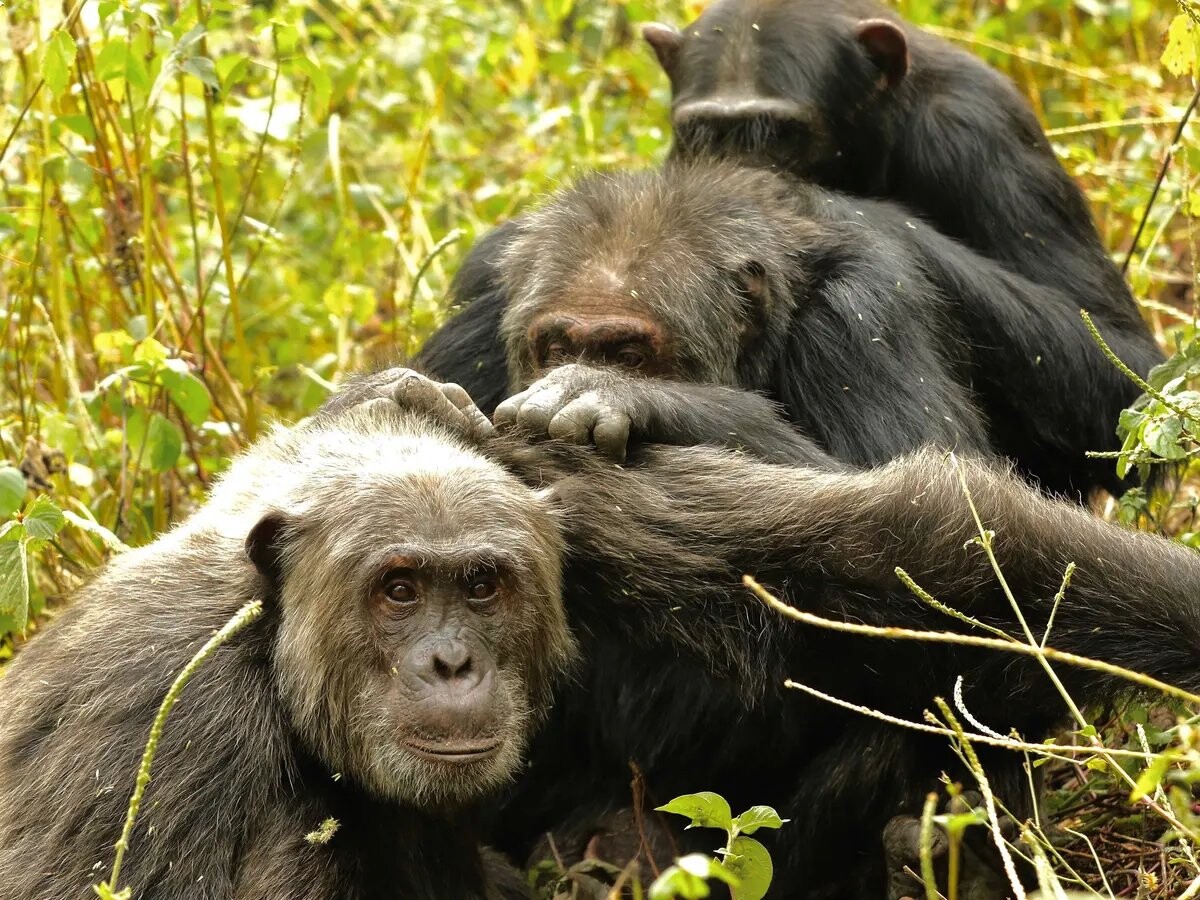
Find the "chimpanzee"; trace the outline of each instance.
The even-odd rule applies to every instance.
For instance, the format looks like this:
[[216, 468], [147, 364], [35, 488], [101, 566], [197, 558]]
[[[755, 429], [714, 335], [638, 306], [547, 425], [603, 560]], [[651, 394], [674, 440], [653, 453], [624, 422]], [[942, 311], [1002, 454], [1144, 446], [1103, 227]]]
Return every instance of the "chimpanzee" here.
[[[877, 465], [929, 441], [1010, 456], [1049, 493], [1085, 494], [1093, 487], [1121, 490], [1110, 461], [1086, 459], [1085, 451], [1115, 449], [1114, 421], [1138, 390], [1105, 360], [1084, 328], [1072, 301], [964, 248], [895, 205], [833, 193], [765, 170], [704, 161], [671, 164], [658, 171], [590, 177], [486, 238], [459, 272], [457, 294], [475, 299], [424, 346], [419, 363], [437, 377], [460, 381], [487, 411], [549, 366], [573, 359], [611, 362], [643, 373], [750, 388], [778, 401], [787, 417], [829, 453], [853, 464]], [[1113, 348], [1136, 367], [1147, 368], [1160, 353], [1138, 320], [1116, 325], [1101, 323]]]
[[[585, 662], [559, 695], [547, 727], [534, 741], [530, 763], [494, 833], [497, 843], [519, 858], [544, 831], [579, 836], [581, 824], [606, 822], [630, 802], [630, 760], [642, 771], [649, 805], [698, 789], [718, 790], [737, 809], [768, 801], [793, 820], [774, 837], [775, 896], [813, 898], [899, 897], [913, 889], [897, 866], [905, 858], [916, 867], [915, 839], [905, 826], [944, 772], [969, 782], [945, 739], [898, 729], [781, 687], [786, 676], [844, 699], [918, 722], [936, 694], [949, 698], [960, 675], [964, 706], [993, 731], [1039, 738], [1066, 720], [1066, 707], [1035, 661], [983, 649], [852, 637], [789, 623], [738, 597], [741, 574], [751, 573], [790, 605], [840, 620], [934, 630], [978, 631], [927, 606], [902, 587], [894, 571], [899, 565], [935, 597], [988, 625], [1022, 637], [1022, 628], [982, 549], [958, 475], [963, 478], [985, 527], [994, 532], [994, 551], [1035, 639], [1161, 677], [1193, 691], [1200, 687], [1200, 556], [1179, 546], [1103, 523], [1071, 505], [1045, 499], [995, 465], [923, 451], [874, 470], [856, 472], [820, 455], [798, 434], [789, 452], [781, 433], [743, 417], [732, 442], [751, 453], [641, 446], [646, 437], [688, 445], [721, 444], [726, 436], [713, 427], [734, 398], [702, 387], [628, 376], [616, 369], [563, 365], [496, 411], [497, 425], [600, 446], [627, 466], [589, 469], [559, 481], [552, 490], [566, 511], [566, 607]], [[1029, 785], [1018, 753], [980, 750], [993, 788], [1019, 819], [1030, 812]], [[1075, 701], [1112, 700], [1123, 684], [1096, 671], [1054, 665]], [[537, 456], [533, 471], [540, 484], [555, 477], [546, 456]], [[1069, 562], [1079, 566], [1060, 604], [1054, 600]], [[880, 838], [886, 823], [891, 872], [886, 874]], [[558, 843], [559, 855], [569, 859], [585, 848]]]
[[473, 807], [517, 770], [530, 730], [550, 704], [552, 683], [575, 654], [561, 603], [560, 531], [551, 505], [482, 453], [477, 440], [433, 417], [420, 381], [402, 379], [381, 397], [266, 438], [233, 465], [201, 512], [151, 545], [118, 558], [12, 663], [0, 686], [0, 896], [16, 898], [81, 898], [106, 877], [151, 721], [174, 677], [211, 633], [252, 597], [264, 601], [265, 615], [211, 657], [188, 684], [163, 733], [119, 884], [141, 900], [305, 900], [524, 896], [523, 878], [484, 861], [476, 842]]
[[[898, 201], [925, 216], [940, 230], [1035, 283], [1060, 289], [1042, 297], [1043, 304], [1062, 304], [1071, 315], [1083, 306], [1111, 328], [1139, 335], [1147, 349], [1152, 344], [1125, 283], [1103, 248], [1082, 192], [1060, 165], [1029, 105], [1007, 78], [949, 42], [915, 28], [875, 0], [718, 0], [682, 32], [663, 24], [643, 25], [643, 31], [672, 85], [673, 157], [712, 156], [780, 168], [835, 190]], [[1130, 362], [1136, 370], [1154, 358], [1145, 352]]]

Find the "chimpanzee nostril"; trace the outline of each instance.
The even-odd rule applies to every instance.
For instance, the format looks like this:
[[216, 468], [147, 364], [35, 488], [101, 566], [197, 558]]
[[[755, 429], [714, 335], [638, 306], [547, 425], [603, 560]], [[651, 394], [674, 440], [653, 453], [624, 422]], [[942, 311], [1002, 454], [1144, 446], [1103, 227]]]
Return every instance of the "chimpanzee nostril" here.
[[435, 678], [443, 682], [464, 681], [474, 682], [478, 680], [474, 668], [470, 652], [466, 644], [458, 641], [441, 641], [433, 647], [430, 660]]

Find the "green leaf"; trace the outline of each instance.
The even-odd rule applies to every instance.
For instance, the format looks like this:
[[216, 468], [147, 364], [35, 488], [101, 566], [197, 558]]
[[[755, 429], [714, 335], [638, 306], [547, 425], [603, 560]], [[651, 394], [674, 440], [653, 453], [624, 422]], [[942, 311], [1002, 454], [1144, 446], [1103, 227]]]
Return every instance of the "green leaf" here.
[[24, 540], [0, 541], [0, 615], [11, 615], [20, 628], [27, 621], [30, 595], [28, 565], [26, 553], [26, 544]]
[[32, 503], [27, 509], [23, 517], [23, 522], [28, 538], [47, 541], [54, 539], [66, 521], [62, 511], [52, 500], [41, 498]]
[[696, 853], [685, 856], [677, 860], [675, 864], [664, 871], [651, 885], [648, 892], [649, 900], [697, 900], [710, 896], [710, 889], [707, 883], [708, 879], [715, 878], [736, 888], [738, 883], [736, 878], [721, 862], [703, 854]]
[[1148, 423], [1143, 430], [1142, 439], [1144, 443], [1150, 450], [1163, 459], [1172, 460], [1183, 459], [1186, 455], [1186, 451], [1181, 444], [1182, 422], [1178, 417], [1172, 415], [1156, 419]]
[[171, 469], [177, 462], [182, 449], [182, 436], [177, 426], [162, 415], [155, 413], [150, 419], [147, 431], [147, 456], [150, 467], [153, 471], [162, 472]]
[[1162, 782], [1172, 761], [1171, 757], [1164, 753], [1153, 757], [1150, 763], [1137, 779], [1136, 786], [1130, 797], [1131, 803], [1136, 803], [1148, 796], [1152, 795]]
[[105, 81], [125, 78], [128, 67], [129, 47], [127, 41], [118, 38], [109, 41], [98, 54], [95, 61], [95, 75], [97, 79]]
[[69, 523], [96, 537], [110, 549], [116, 552], [125, 552], [130, 548], [111, 531], [91, 518], [83, 516], [70, 510], [63, 510], [63, 515]]
[[45, 47], [42, 72], [46, 85], [54, 96], [62, 94], [69, 82], [71, 69], [75, 59], [76, 47], [73, 39], [69, 33], [60, 29], [53, 34]]
[[221, 85], [213, 61], [207, 57], [201, 56], [193, 56], [182, 63], [181, 67], [182, 71], [196, 78], [215, 91], [220, 91]]
[[2, 466], [0, 470], [0, 519], [6, 519], [22, 507], [26, 491], [26, 483], [23, 473], [17, 468], [10, 466]]
[[787, 821], [781, 818], [771, 806], [756, 805], [748, 809], [733, 820], [734, 829], [740, 834], [751, 834], [761, 828], [778, 829]]
[[327, 105], [332, 94], [332, 79], [309, 54], [306, 52], [295, 57], [294, 62], [296, 68], [308, 78], [312, 86], [314, 99], [320, 109]]
[[729, 831], [732, 827], [732, 815], [728, 802], [718, 794], [711, 792], [698, 792], [700, 793], [682, 795], [657, 808], [657, 811], [677, 814], [692, 820], [687, 827], [709, 827]]
[[746, 837], [739, 837], [734, 840], [723, 864], [737, 879], [736, 900], [760, 900], [766, 895], [773, 877], [773, 864], [769, 853], [765, 847], [755, 839]]
[[205, 384], [198, 377], [186, 372], [181, 373], [168, 366], [160, 372], [161, 381], [171, 399], [192, 425], [200, 425], [207, 420], [212, 404], [211, 397]]

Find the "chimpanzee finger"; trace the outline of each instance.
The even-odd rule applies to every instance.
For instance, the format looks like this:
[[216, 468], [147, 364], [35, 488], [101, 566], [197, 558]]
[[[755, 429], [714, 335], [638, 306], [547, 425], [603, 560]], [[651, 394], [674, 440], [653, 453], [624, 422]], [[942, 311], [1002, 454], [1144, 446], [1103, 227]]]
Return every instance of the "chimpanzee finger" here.
[[608, 406], [602, 406], [593, 429], [593, 440], [598, 450], [602, 451], [619, 463], [623, 463], [626, 459], [627, 447], [631, 426], [631, 419], [627, 414]]
[[545, 435], [550, 422], [554, 416], [564, 405], [564, 392], [562, 388], [551, 385], [544, 385], [536, 390], [522, 403], [517, 415], [517, 424], [525, 431], [538, 436]]
[[478, 436], [486, 436], [494, 432], [494, 426], [478, 408], [466, 390], [456, 383], [441, 383], [440, 388], [444, 396], [463, 413], [471, 424], [474, 433]]
[[416, 373], [403, 376], [392, 388], [392, 397], [395, 403], [403, 408], [427, 414], [465, 434], [471, 434], [472, 421], [446, 397], [438, 384]]
[[495, 426], [503, 430], [511, 428], [516, 425], [519, 412], [523, 404], [535, 389], [529, 388], [513, 395], [500, 403], [493, 412], [492, 420]]
[[601, 409], [598, 399], [594, 395], [586, 394], [565, 405], [551, 420], [548, 426], [548, 433], [550, 437], [579, 445], [589, 444], [592, 439], [592, 430]]

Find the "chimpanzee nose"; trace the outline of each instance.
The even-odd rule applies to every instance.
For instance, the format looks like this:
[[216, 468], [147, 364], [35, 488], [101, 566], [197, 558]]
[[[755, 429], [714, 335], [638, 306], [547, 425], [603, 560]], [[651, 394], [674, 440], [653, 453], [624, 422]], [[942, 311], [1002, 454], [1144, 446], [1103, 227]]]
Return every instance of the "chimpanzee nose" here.
[[468, 689], [479, 683], [481, 676], [474, 665], [470, 651], [464, 642], [453, 640], [440, 640], [430, 650], [427, 669], [421, 675], [430, 684], [445, 683], [464, 689]]

